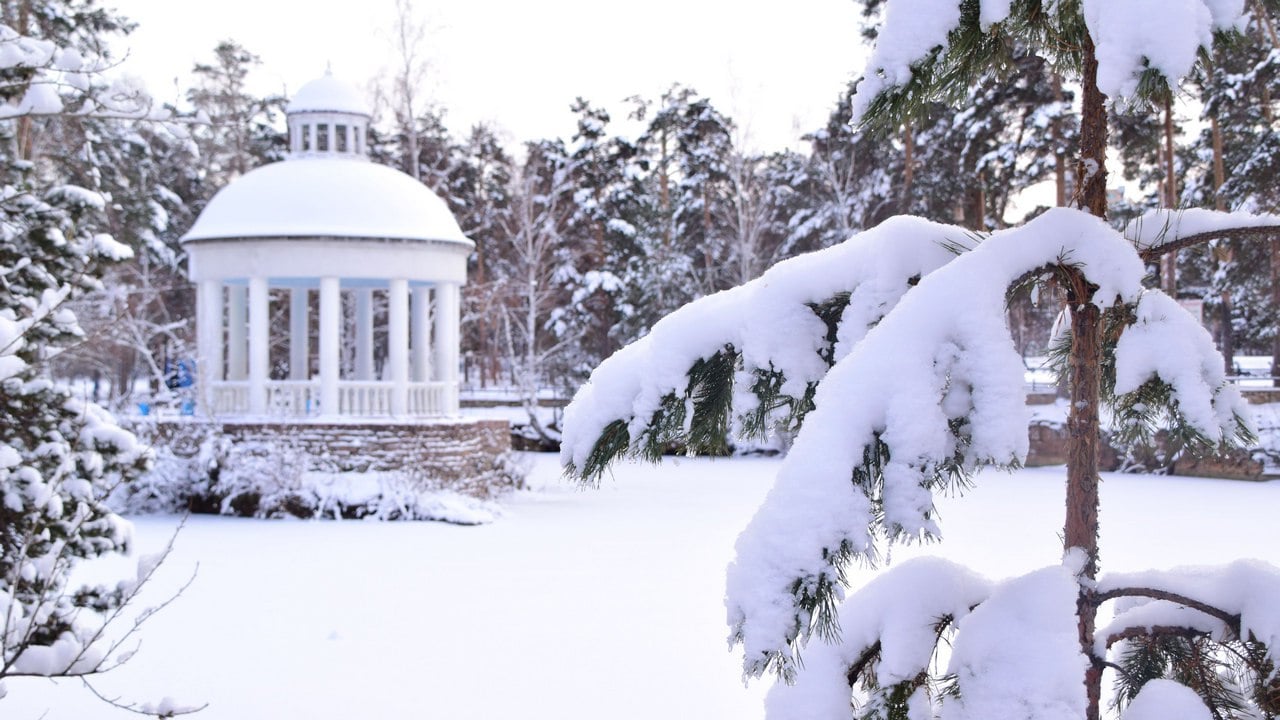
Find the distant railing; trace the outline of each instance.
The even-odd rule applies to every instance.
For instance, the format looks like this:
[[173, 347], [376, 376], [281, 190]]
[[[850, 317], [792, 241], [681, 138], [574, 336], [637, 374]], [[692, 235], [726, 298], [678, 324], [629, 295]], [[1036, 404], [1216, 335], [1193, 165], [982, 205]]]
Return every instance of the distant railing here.
[[320, 385], [316, 382], [301, 380], [287, 380], [283, 381], [270, 381], [266, 384], [267, 400], [267, 413], [272, 416], [293, 417], [304, 417], [318, 414]]
[[[267, 382], [264, 389], [266, 394], [265, 411], [267, 416], [289, 418], [316, 417], [326, 413], [322, 405], [322, 389], [319, 381], [297, 380], [276, 380]], [[380, 381], [339, 381], [337, 415], [348, 417], [390, 417], [395, 416], [393, 402], [395, 383]], [[456, 404], [456, 390], [443, 381], [407, 383], [404, 414], [408, 416], [443, 416]], [[246, 381], [222, 381], [213, 383], [211, 397], [213, 414], [219, 416], [253, 414], [250, 382]]]
[[1280, 387], [1276, 384], [1280, 378], [1275, 376], [1263, 375], [1236, 375], [1227, 377], [1228, 382], [1235, 385], [1242, 392], [1280, 391]]
[[442, 415], [451, 403], [447, 402], [447, 394], [449, 389], [449, 384], [440, 382], [425, 382], [421, 383], [411, 383], [409, 387], [407, 412], [411, 415]]
[[338, 383], [338, 414], [345, 416], [378, 416], [392, 414], [391, 384], [374, 381], [343, 381]]
[[250, 410], [250, 400], [249, 383], [245, 381], [226, 381], [213, 384], [211, 396], [212, 408], [213, 415], [239, 415], [248, 414]]

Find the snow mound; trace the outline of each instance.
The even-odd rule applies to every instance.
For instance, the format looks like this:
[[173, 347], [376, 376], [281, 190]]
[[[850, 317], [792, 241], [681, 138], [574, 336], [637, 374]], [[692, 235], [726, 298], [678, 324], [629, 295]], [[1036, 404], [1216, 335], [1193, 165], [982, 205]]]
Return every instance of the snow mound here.
[[1212, 720], [1213, 715], [1200, 697], [1190, 688], [1174, 681], [1163, 679], [1154, 679], [1147, 682], [1133, 699], [1126, 710], [1121, 716], [1122, 720], [1169, 720], [1173, 718], [1180, 720]]

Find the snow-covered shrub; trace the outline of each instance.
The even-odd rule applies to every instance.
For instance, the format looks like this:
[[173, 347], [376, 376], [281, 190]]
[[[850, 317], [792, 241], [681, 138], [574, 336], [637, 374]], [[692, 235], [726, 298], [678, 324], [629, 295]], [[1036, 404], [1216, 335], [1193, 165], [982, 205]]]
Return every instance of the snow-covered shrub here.
[[173, 426], [160, 425], [151, 418], [135, 418], [129, 426], [143, 444], [149, 446], [153, 460], [150, 468], [128, 484], [117, 488], [108, 500], [114, 509], [125, 514], [207, 512], [210, 482], [229, 446], [226, 439], [213, 433], [212, 425], [196, 422]]
[[439, 520], [463, 524], [487, 523], [501, 515], [493, 500], [507, 491], [522, 488], [528, 470], [518, 454], [507, 452], [495, 458], [478, 454], [460, 473], [464, 477], [445, 480], [411, 466], [392, 471], [352, 471], [327, 458], [314, 456], [301, 439], [286, 433], [263, 439], [235, 442], [218, 432], [216, 424], [202, 423], [159, 425], [143, 419], [136, 429], [154, 445], [155, 467], [112, 497], [114, 504], [125, 512], [197, 512], [251, 517], [368, 518], [387, 520]]

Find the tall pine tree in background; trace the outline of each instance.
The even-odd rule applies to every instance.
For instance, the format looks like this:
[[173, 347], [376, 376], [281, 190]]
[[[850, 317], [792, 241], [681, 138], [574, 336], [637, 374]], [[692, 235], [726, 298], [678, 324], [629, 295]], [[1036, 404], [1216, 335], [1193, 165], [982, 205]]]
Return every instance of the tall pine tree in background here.
[[200, 122], [193, 125], [193, 136], [199, 151], [201, 170], [208, 198], [231, 181], [263, 163], [281, 159], [286, 149], [286, 139], [274, 128], [284, 108], [284, 98], [279, 96], [258, 97], [247, 90], [247, 80], [251, 72], [262, 63], [260, 58], [233, 40], [224, 40], [214, 48], [212, 61], [194, 66], [195, 84], [188, 92], [188, 99]]

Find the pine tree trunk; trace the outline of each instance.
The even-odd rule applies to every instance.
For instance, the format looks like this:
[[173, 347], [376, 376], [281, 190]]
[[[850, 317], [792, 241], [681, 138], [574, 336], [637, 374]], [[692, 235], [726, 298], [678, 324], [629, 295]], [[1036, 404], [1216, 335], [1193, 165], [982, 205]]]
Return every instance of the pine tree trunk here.
[[985, 192], [985, 172], [980, 171], [977, 175], [977, 185], [973, 202], [973, 220], [972, 229], [980, 232], [985, 230], [985, 213], [987, 200]]
[[[1062, 134], [1061, 120], [1055, 118], [1051, 128], [1055, 157], [1055, 186], [1056, 194], [1055, 207], [1063, 207], [1067, 205], [1066, 190], [1066, 157]], [[1052, 87], [1055, 100], [1059, 103], [1063, 101], [1063, 96], [1060, 77], [1055, 71], [1052, 75]]]
[[[1280, 308], [1280, 239], [1274, 238], [1270, 240], [1270, 278], [1271, 282], [1273, 307]], [[1271, 375], [1276, 378], [1273, 383], [1276, 387], [1280, 387], [1280, 332], [1273, 341], [1272, 368]]]
[[[1098, 563], [1098, 539], [1099, 479], [1098, 470], [1100, 376], [1100, 309], [1090, 301], [1095, 289], [1078, 269], [1067, 268], [1068, 303], [1071, 309], [1072, 341], [1069, 362], [1071, 380], [1064, 549], [1081, 551], [1086, 559], [1082, 574], [1085, 579], [1096, 578]], [[1108, 131], [1104, 97], [1097, 87], [1097, 61], [1092, 40], [1086, 33], [1083, 50], [1081, 134], [1081, 159], [1077, 165], [1079, 208], [1102, 218], [1106, 217], [1106, 178], [1105, 157]], [[1086, 656], [1092, 656], [1095, 615], [1094, 592], [1083, 585], [1077, 603], [1078, 631], [1082, 649]], [[1088, 702], [1086, 720], [1099, 720], [1102, 666], [1091, 664], [1084, 678]]]
[[[1165, 96], [1164, 105], [1164, 159], [1165, 168], [1164, 199], [1165, 207], [1174, 211], [1178, 205], [1177, 181], [1175, 174], [1174, 139], [1174, 128], [1172, 114], [1172, 93]], [[1161, 289], [1171, 297], [1177, 297], [1177, 251], [1165, 254], [1161, 259]]]
[[[1225, 181], [1224, 152], [1222, 129], [1216, 115], [1210, 117], [1213, 158], [1214, 209], [1221, 212], [1226, 210], [1226, 200], [1220, 190]], [[1232, 322], [1232, 306], [1230, 293], [1224, 289], [1220, 295], [1220, 323], [1221, 351], [1223, 356], [1225, 373], [1229, 376], [1235, 375], [1234, 356], [1234, 338]], [[1221, 247], [1223, 265], [1229, 265], [1233, 260], [1233, 250], [1230, 241], [1224, 241]]]
[[914, 176], [914, 141], [911, 127], [909, 123], [904, 126], [904, 171], [902, 192], [898, 212], [904, 214], [911, 212], [911, 199]]

